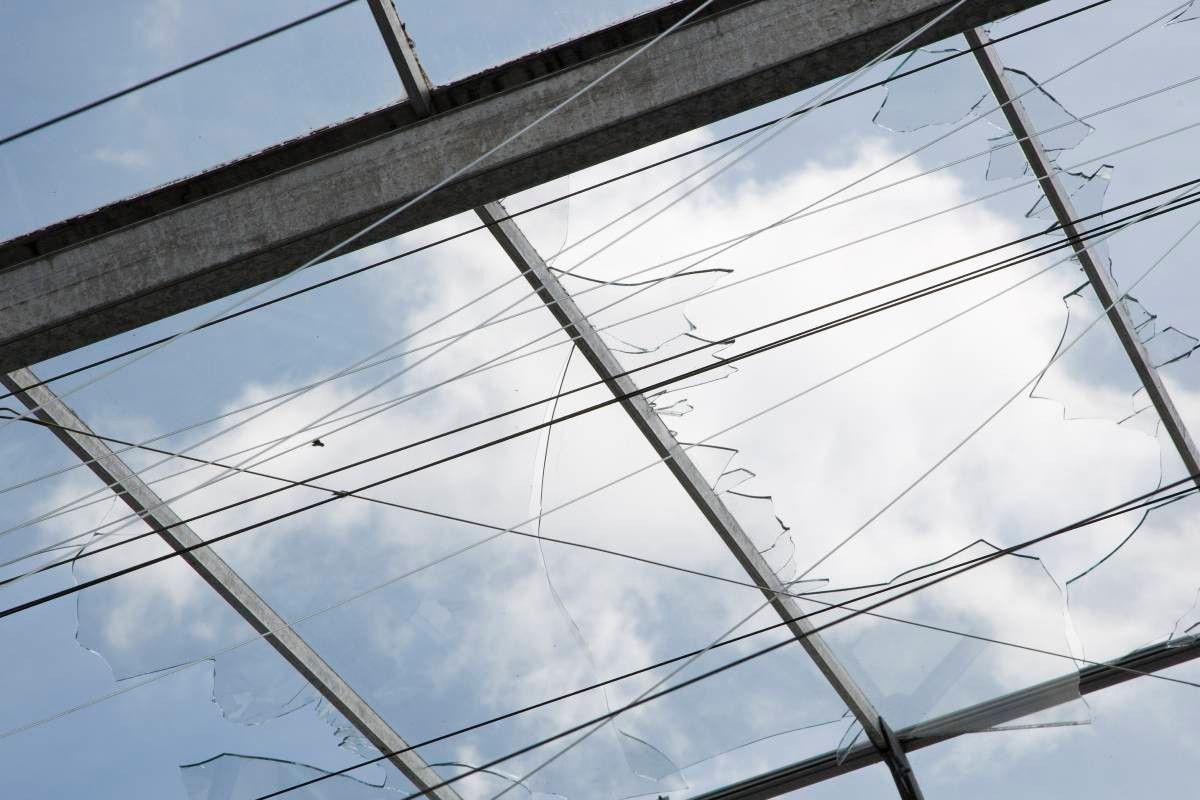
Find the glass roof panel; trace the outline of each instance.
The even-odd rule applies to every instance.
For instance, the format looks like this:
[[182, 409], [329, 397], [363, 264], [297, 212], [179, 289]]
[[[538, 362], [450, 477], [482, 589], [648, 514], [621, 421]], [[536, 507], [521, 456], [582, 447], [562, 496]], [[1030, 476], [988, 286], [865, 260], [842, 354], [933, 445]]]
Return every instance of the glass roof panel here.
[[[895, 728], [919, 723], [1194, 628], [1196, 588], [1185, 569], [1194, 499], [1093, 524], [933, 585], [944, 570], [1060, 527], [1180, 476], [1180, 464], [1136, 393], [1138, 382], [1075, 264], [1056, 251], [844, 324], [841, 316], [1046, 243], [1047, 217], [987, 113], [986, 85], [959, 60], [806, 115], [755, 150], [745, 136], [522, 216], [520, 223], [575, 296], [779, 580], [794, 594], [846, 669]], [[125, 456], [204, 538], [247, 529], [214, 547], [405, 738], [415, 743], [648, 666], [647, 670], [420, 748], [442, 776], [457, 776], [528, 743], [630, 703], [664, 679], [668, 686], [780, 642], [782, 646], [620, 716], [541, 769], [570, 739], [519, 756], [457, 783], [464, 797], [490, 798], [502, 789], [569, 797], [690, 796], [780, 765], [863, 741], [844, 704], [784, 631], [727, 547], [619, 407], [588, 408], [611, 397], [486, 230], [407, 254], [477, 224], [466, 214], [293, 275], [253, 302], [311, 290], [199, 331], [135, 361], [119, 354], [204, 321], [244, 296], [225, 299], [35, 366], [42, 377], [117, 358], [53, 384], [98, 431], [211, 463], [130, 450]], [[252, 797], [373, 756], [373, 748], [262, 641], [247, 641], [248, 627], [177, 558], [5, 620], [77, 695], [49, 694], [28, 662], [4, 667], [24, 693], [5, 730], [183, 664], [198, 666], [17, 736], [21, 785], [75, 788], [28, 753], [72, 747], [77, 735], [144, 723], [131, 741], [110, 735], [98, 751], [127, 766], [141, 745], [155, 768], [111, 779], [126, 796]], [[5, 460], [5, 485], [46, 477], [8, 492], [0, 553], [85, 542], [94, 550], [145, 530], [82, 468], [59, 473], [71, 460], [45, 430], [16, 422], [3, 429]], [[824, 86], [505, 200], [513, 212], [788, 112], [828, 87]], [[5, 607], [168, 551], [149, 537], [1, 589]], [[1101, 122], [1059, 94], [1031, 94], [1030, 106], [1074, 132], [1054, 142], [1059, 165], [1095, 156]], [[1189, 340], [1163, 333], [1140, 300], [1127, 306], [1168, 380], [1186, 387], [1191, 361], [1174, 358]], [[373, 766], [320, 784], [333, 796], [400, 796], [410, 788], [393, 766]], [[1071, 184], [1080, 208], [1111, 211], [1124, 153]], [[1061, 707], [1016, 724], [1085, 729], [1097, 716], [1068, 680]], [[1152, 260], [1179, 235], [1186, 209], [1130, 228]], [[858, 785], [892, 791], [879, 766], [807, 791], [833, 793]], [[671, 659], [737, 634], [753, 634], [689, 662]], [[1120, 233], [1109, 248], [1117, 274], [1130, 259]], [[1013, 65], [1038, 81], [1051, 71], [1013, 55]], [[854, 612], [916, 586], [920, 591], [860, 616]], [[1038, 743], [1056, 732], [989, 734]], [[963, 48], [958, 36], [913, 59]], [[164, 741], [151, 741], [158, 717], [171, 717]], [[1112, 150], [1157, 132], [1110, 137]], [[904, 66], [897, 58], [863, 79], [881, 78]], [[51, 556], [6, 565], [6, 577]]]

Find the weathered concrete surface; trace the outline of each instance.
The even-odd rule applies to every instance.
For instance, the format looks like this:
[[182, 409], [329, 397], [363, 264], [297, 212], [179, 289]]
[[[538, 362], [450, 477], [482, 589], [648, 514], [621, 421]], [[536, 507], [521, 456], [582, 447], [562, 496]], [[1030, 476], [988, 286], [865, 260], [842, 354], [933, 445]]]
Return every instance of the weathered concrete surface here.
[[[657, 34], [697, 4], [685, 1], [439, 89], [431, 98], [439, 113], [423, 121], [404, 103], [0, 245], [0, 370], [13, 370], [285, 274], [446, 177], [613, 66], [637, 43]], [[355, 243], [359, 248], [709, 123], [851, 71], [943, 11], [951, 3], [934, 0], [751, 0], [716, 3], [701, 17], [667, 37], [590, 92], [452, 184]], [[932, 41], [1035, 4], [1042, 0], [969, 1], [922, 38]]]

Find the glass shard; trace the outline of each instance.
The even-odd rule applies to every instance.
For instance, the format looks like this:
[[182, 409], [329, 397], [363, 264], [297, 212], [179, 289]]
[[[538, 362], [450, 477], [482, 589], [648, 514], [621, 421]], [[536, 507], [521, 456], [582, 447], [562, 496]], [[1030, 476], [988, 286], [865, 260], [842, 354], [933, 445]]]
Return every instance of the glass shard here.
[[[1091, 173], [1066, 171], [1058, 173], [1059, 180], [1070, 198], [1076, 213], [1074, 218], [1092, 217], [1080, 226], [1084, 231], [1102, 225], [1103, 219], [1094, 216], [1104, 209], [1104, 198], [1111, 181], [1113, 169], [1111, 165], [1104, 164], [1095, 168]], [[1027, 217], [1057, 221], [1057, 217], [1046, 198], [1042, 195], [1026, 214]]]
[[[1030, 392], [1031, 397], [1056, 401], [1063, 406], [1065, 419], [1104, 419], [1121, 423], [1130, 422], [1129, 427], [1153, 433], [1158, 423], [1144, 391], [1141, 382], [1107, 319], [1101, 319], [1063, 355], [1053, 363]], [[1200, 342], [1194, 337], [1171, 326], [1160, 329], [1157, 318], [1134, 297], [1127, 297], [1122, 302], [1152, 365], [1157, 368], [1167, 368], [1188, 358]], [[1079, 336], [1090, 323], [1105, 312], [1089, 283], [1084, 283], [1063, 298], [1067, 313], [1063, 334], [1054, 355]]]
[[[1018, 69], [1004, 68], [1014, 95], [1021, 102], [1048, 161], [1053, 165], [1064, 152], [1077, 146], [1093, 131], [1092, 127], [1068, 111], [1029, 74]], [[986, 176], [989, 180], [1027, 176], [1033, 174], [1014, 135], [1010, 132], [989, 140], [991, 150]], [[1008, 127], [999, 110], [989, 113], [988, 118], [1004, 129]]]
[[[959, 57], [915, 74], [895, 79], [886, 86], [884, 99], [873, 117], [874, 124], [895, 132], [908, 132], [931, 126], [957, 122], [975, 110], [988, 95], [988, 89], [974, 61], [968, 57]], [[956, 47], [931, 47], [917, 49], [905, 57], [891, 75], [910, 71], [966, 51]]]
[[[291, 761], [226, 753], [201, 762], [180, 766], [180, 774], [187, 797], [191, 800], [251, 800], [297, 784], [327, 775], [328, 771]], [[349, 775], [339, 775], [289, 792], [287, 796], [303, 800], [377, 800], [382, 797], [402, 797], [411, 790], [366, 782]]]
[[1011, 87], [1022, 103], [1043, 147], [1050, 155], [1074, 148], [1092, 133], [1093, 127], [1072, 114], [1028, 73], [1018, 69], [1006, 67], [1005, 72]]
[[1130, 533], [1088, 568], [1070, 580], [1066, 586], [1071, 620], [1079, 638], [1083, 656], [1093, 661], [1103, 661], [1120, 656], [1142, 646], [1169, 640], [1182, 642], [1186, 637], [1195, 635], [1197, 584], [1194, 573], [1177, 565], [1193, 563], [1200, 553], [1194, 532], [1194, 519], [1200, 503], [1194, 495], [1147, 511]]
[[1166, 22], [1165, 25], [1172, 25], [1185, 22], [1193, 21], [1200, 18], [1200, 10], [1197, 10], [1194, 0], [1190, 2], [1185, 7], [1181, 9]]
[[[826, 636], [893, 728], [938, 720], [939, 730], [962, 732], [979, 730], [978, 722], [944, 715], [1074, 671], [1061, 589], [1039, 558], [1012, 554], [997, 556], [998, 548], [981, 539], [935, 562], [906, 571], [879, 587], [885, 590], [865, 602], [855, 600], [863, 591], [862, 587], [808, 593], [801, 604], [814, 609], [842, 604], [834, 618], [889, 597], [889, 585], [899, 593], [921, 585], [918, 591], [826, 629]], [[1066, 707], [1055, 712], [1055, 722], [1088, 720], [1076, 684], [1067, 687]], [[851, 747], [858, 731], [852, 727], [843, 739], [843, 749]], [[979, 564], [963, 574], [937, 581], [971, 564]], [[1047, 657], [1046, 652], [1060, 654], [1059, 658]]]

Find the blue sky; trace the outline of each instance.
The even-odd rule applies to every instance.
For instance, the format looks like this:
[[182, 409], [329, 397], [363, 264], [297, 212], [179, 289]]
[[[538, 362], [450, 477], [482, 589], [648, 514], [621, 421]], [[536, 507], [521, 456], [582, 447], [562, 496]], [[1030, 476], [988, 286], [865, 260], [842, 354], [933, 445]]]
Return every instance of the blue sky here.
[[[349, 410], [441, 382], [536, 336], [557, 347], [448, 385], [353, 427], [268, 463], [276, 474], [297, 478], [555, 391], [591, 378], [517, 282], [439, 324], [437, 318], [515, 274], [487, 235], [477, 234], [195, 335], [70, 396], [69, 403], [97, 430], [140, 441], [316, 380], [398, 340], [403, 350], [472, 327], [510, 303], [532, 312], [421, 361], [424, 350], [320, 388], [207, 444], [212, 427], [172, 434], [158, 444], [218, 457], [290, 433], [346, 403]], [[300, 630], [403, 734], [415, 740], [708, 642], [759, 604], [751, 590], [508, 536], [314, 618]], [[1066, 264], [906, 349], [711, 441], [738, 452], [697, 451], [746, 527], [782, 570], [800, 570], [891, 498], [1047, 362], [1067, 322], [1063, 297], [1083, 279]], [[403, 93], [362, 4], [0, 149], [0, 238], [18, 234], [393, 101]], [[1139, 422], [1117, 426], [1137, 385], [1103, 324], [1047, 374], [1040, 401], [1022, 397], [951, 461], [815, 574], [835, 587], [887, 579], [983, 538], [1002, 547], [1178, 476], [1178, 462]], [[0, 762], [11, 797], [201, 797], [214, 771], [240, 769], [238, 792], [308, 773], [265, 761], [228, 761], [182, 774], [179, 767], [234, 753], [334, 769], [358, 761], [292, 673], [259, 643], [207, 663], [0, 741]], [[644, 294], [567, 279], [630, 365], [682, 345], [684, 333], [717, 338], [755, 323], [1046, 226], [1023, 216], [1038, 198], [1031, 185], [737, 286], [738, 279], [1018, 183], [986, 179], [981, 157], [769, 233], [706, 264], [733, 272], [664, 281]], [[796, 647], [628, 716], [530, 783], [531, 792], [579, 797], [690, 793], [837, 746], [846, 729], [841, 705]], [[1097, 659], [1167, 636], [1196, 600], [1194, 502], [1151, 517], [1123, 553], [1066, 592], [1064, 584], [1130, 532], [1124, 521], [897, 608], [896, 615]], [[213, 653], [246, 637], [247, 629], [184, 567], [172, 564], [1, 621], [4, 732], [84, 703], [149, 673]], [[1115, 796], [1180, 787], [1198, 750], [1192, 688], [1146, 679], [1067, 705], [1059, 720], [1090, 724], [971, 735], [912, 757], [928, 797]], [[19, 127], [317, 8], [319, 3], [199, 4], [152, 0], [119, 4], [7, 3], [0, 38], [0, 133]], [[798, 209], [950, 130], [949, 123], [894, 133], [870, 122], [886, 95], [880, 88], [807, 117], [712, 181], [636, 232], [601, 250], [610, 233], [565, 250], [554, 264], [609, 281]], [[310, 614], [483, 536], [479, 529], [345, 501], [218, 548], [289, 619]], [[510, 526], [642, 466], [652, 454], [612, 408], [386, 487], [378, 497]], [[1072, 663], [868, 620], [831, 630], [829, 639], [886, 714], [900, 725], [1066, 672]], [[678, 390], [656, 402], [682, 440], [695, 442], [1002, 288], [1015, 274], [746, 361], [719, 381]], [[661, 466], [543, 518], [540, 532], [741, 579], [739, 569]], [[398, 4], [433, 80], [443, 82], [644, 9], [643, 1], [497, 9], [459, 0], [451, 4]], [[1051, 82], [1047, 91], [1080, 116], [1194, 75], [1199, 22], [1153, 27]], [[1003, 62], [1043, 81], [1174, 5], [1117, 2], [1000, 45]], [[726, 150], [717, 149], [529, 216], [523, 224], [544, 255], [551, 256]], [[1195, 83], [1089, 120], [1094, 130], [1058, 159], [1073, 165], [1191, 122], [1200, 90]], [[428, 760], [473, 764], [628, 699], [649, 684], [635, 682], [430, 750]], [[1111, 157], [1106, 207], [1194, 176], [1195, 130]], [[987, 88], [966, 58], [893, 91], [887, 103], [945, 123], [963, 119]], [[1196, 239], [1188, 239], [1134, 294], [1167, 326], [1196, 332]], [[794, 108], [822, 87], [507, 200], [516, 209]], [[6, 487], [74, 463], [46, 431], [12, 424], [0, 431], [0, 481]], [[1196, 220], [1189, 209], [1111, 239], [1114, 275], [1127, 284]], [[5, 492], [0, 527], [11, 527], [99, 488], [78, 469]], [[0, 537], [3, 559], [120, 518], [108, 500]], [[875, 187], [987, 149], [993, 114], [872, 179]], [[226, 299], [34, 367], [49, 375], [196, 323], [229, 304]], [[286, 282], [292, 289], [475, 224], [467, 215], [330, 262]], [[343, 476], [350, 486], [545, 418], [544, 408]], [[797, 793], [802, 797], [891, 796], [887, 771], [877, 767]], [[180, 513], [196, 513], [272, 485], [241, 476], [180, 498]], [[1200, 427], [1200, 377], [1188, 359], [1163, 370], [1185, 418]], [[209, 536], [321, 495], [304, 490], [197, 524]], [[4, 590], [5, 606], [70, 584], [62, 570]], [[913, 693], [925, 673], [956, 658], [966, 664], [946, 691]], [[151, 544], [77, 566], [81, 578], [159, 551]], [[994, 26], [996, 36], [1075, 6], [1054, 1]], [[163, 494], [185, 494], [213, 469], [164, 479]], [[328, 797], [394, 796], [330, 780]], [[504, 783], [481, 778], [462, 794], [487, 798]], [[373, 768], [362, 779], [403, 787], [397, 775]], [[560, 405], [559, 414], [603, 397], [594, 391]], [[397, 369], [390, 384], [355, 400]], [[1171, 672], [1195, 681], [1195, 666]]]

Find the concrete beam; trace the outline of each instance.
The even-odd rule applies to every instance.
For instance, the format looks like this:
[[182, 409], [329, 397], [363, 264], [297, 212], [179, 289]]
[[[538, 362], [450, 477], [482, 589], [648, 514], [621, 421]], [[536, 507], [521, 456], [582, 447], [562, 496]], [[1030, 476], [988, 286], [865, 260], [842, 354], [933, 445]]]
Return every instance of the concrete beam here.
[[[0, 370], [11, 370], [80, 347], [285, 274], [417, 195], [611, 68], [630, 51], [696, 7], [698, 0], [685, 0], [435, 90], [430, 97], [436, 114], [422, 120], [408, 101], [0, 245]], [[951, 4], [946, 0], [720, 0], [584, 96], [460, 178], [354, 244], [359, 248], [612, 158], [844, 74], [929, 21]], [[913, 44], [927, 43], [1037, 4], [1043, 0], [970, 1]]]

